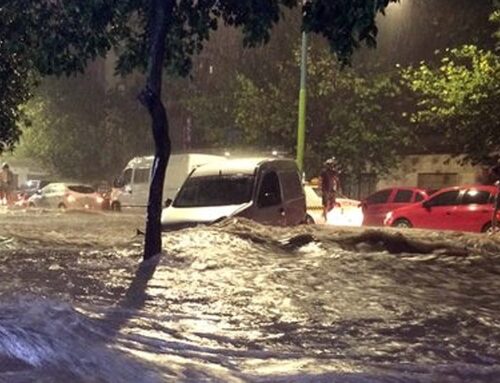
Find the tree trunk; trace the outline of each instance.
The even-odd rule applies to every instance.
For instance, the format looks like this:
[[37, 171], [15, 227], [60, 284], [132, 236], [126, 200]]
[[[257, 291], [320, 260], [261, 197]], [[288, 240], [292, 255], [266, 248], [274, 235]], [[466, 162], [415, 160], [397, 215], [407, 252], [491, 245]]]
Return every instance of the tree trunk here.
[[165, 53], [165, 42], [169, 21], [172, 16], [174, 4], [174, 0], [151, 0], [151, 10], [149, 22], [149, 53], [146, 86], [139, 96], [140, 101], [149, 111], [152, 122], [152, 130], [155, 146], [155, 156], [151, 171], [151, 180], [147, 212], [144, 251], [144, 260], [148, 259], [157, 254], [161, 253], [162, 248], [161, 233], [161, 217], [163, 190], [166, 170], [171, 150], [168, 121], [166, 111], [161, 99], [163, 65]]

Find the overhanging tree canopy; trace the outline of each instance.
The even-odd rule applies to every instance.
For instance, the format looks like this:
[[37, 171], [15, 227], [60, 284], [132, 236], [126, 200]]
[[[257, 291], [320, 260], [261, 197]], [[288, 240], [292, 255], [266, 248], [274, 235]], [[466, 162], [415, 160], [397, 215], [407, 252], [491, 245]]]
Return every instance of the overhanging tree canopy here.
[[[41, 75], [68, 74], [83, 70], [89, 62], [99, 56], [104, 56], [112, 47], [118, 55], [118, 71], [124, 74], [138, 68], [147, 71], [146, 86], [140, 98], [151, 114], [153, 135], [156, 147], [146, 229], [145, 259], [161, 251], [160, 217], [163, 182], [170, 152], [170, 142], [168, 138], [168, 120], [161, 99], [162, 72], [165, 67], [184, 76], [189, 73], [192, 55], [201, 50], [211, 31], [215, 30], [220, 22], [241, 29], [243, 33], [243, 42], [247, 47], [267, 42], [273, 26], [281, 19], [283, 9], [295, 7], [301, 3], [296, 0], [70, 0], [6, 0], [0, 10], [0, 25], [5, 25], [14, 32], [3, 37], [5, 46], [2, 57], [20, 57], [30, 70]], [[377, 32], [375, 15], [396, 0], [308, 0], [303, 6], [304, 12], [303, 29], [323, 35], [328, 40], [333, 51], [343, 63], [347, 62], [354, 49], [363, 41], [370, 45], [374, 44]]]
[[[409, 67], [402, 71], [403, 79], [417, 97], [417, 110], [412, 116], [413, 122], [425, 126], [433, 127], [441, 130], [447, 138], [454, 155], [464, 155], [464, 159], [474, 164], [490, 164], [491, 158], [497, 156], [500, 152], [500, 66], [500, 56], [494, 51], [482, 49], [475, 45], [465, 45], [460, 47], [446, 50], [441, 56], [440, 65], [434, 65], [423, 63], [417, 67]], [[500, 8], [491, 15], [492, 22], [500, 23]], [[500, 35], [497, 31], [496, 36], [500, 39]]]

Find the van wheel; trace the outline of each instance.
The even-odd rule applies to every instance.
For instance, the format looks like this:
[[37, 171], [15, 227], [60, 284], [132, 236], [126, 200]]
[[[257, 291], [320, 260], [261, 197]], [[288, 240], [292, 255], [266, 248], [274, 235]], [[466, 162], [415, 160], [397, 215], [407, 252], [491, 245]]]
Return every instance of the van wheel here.
[[121, 206], [119, 202], [118, 201], [114, 201], [111, 205], [111, 210], [115, 212], [120, 212], [121, 210]]
[[64, 203], [60, 203], [58, 206], [58, 209], [62, 210], [66, 210], [66, 205]]
[[402, 218], [397, 220], [392, 224], [392, 227], [399, 228], [411, 228], [413, 227], [410, 221], [406, 219]]
[[305, 218], [305, 219], [304, 223], [307, 224], [315, 224], [315, 222], [313, 218], [308, 214], [307, 214]]

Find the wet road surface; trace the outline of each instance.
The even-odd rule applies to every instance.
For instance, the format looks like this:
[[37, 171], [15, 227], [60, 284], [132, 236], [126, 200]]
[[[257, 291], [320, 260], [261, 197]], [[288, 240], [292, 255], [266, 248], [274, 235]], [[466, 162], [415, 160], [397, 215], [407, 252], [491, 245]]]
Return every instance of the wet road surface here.
[[389, 252], [385, 242], [350, 241], [364, 231], [309, 226], [291, 229], [270, 228], [244, 221], [228, 222], [215, 227], [196, 228], [164, 235], [164, 255], [141, 264], [141, 240], [134, 229], [143, 227], [141, 216], [129, 214], [19, 213], [0, 215], [0, 382], [439, 382], [500, 382], [500, 292], [499, 238], [474, 235], [404, 232], [415, 240], [443, 241], [461, 250], [423, 254]]

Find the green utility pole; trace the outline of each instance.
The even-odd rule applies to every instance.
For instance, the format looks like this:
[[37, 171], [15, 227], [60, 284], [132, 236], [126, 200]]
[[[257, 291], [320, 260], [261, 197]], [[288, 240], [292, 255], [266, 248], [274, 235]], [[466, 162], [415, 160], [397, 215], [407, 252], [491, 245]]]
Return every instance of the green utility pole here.
[[307, 93], [306, 89], [307, 73], [307, 33], [303, 31], [302, 36], [301, 59], [301, 72], [300, 83], [299, 104], [298, 121], [297, 144], [297, 156], [296, 161], [299, 169], [302, 175], [304, 168], [305, 131], [306, 117], [306, 111]]

